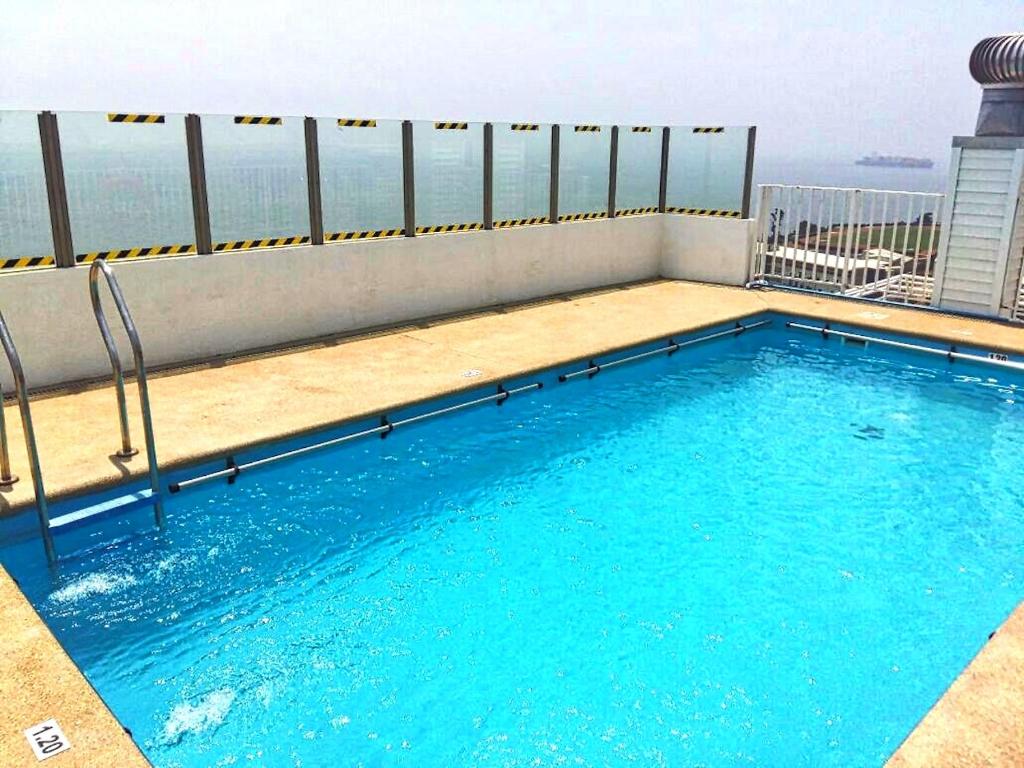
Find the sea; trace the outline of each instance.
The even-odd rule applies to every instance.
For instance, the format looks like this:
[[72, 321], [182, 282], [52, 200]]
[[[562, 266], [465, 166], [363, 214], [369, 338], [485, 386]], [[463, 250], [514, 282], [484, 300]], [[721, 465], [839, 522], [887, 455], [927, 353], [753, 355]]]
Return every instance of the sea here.
[[755, 158], [754, 183], [838, 187], [933, 193], [945, 191], [948, 173], [948, 158], [935, 158], [935, 166], [930, 169], [896, 168], [857, 166], [851, 154], [851, 159], [825, 159], [806, 157], [759, 157]]

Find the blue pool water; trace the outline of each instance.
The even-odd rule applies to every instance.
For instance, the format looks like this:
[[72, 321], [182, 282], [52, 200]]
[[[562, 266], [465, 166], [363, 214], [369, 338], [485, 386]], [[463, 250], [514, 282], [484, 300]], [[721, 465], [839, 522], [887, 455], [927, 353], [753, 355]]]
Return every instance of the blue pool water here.
[[563, 384], [548, 381], [544, 390], [356, 443], [173, 498], [164, 534], [144, 529], [146, 514], [107, 522], [83, 535], [55, 578], [46, 573], [37, 539], [5, 548], [2, 559], [90, 680], [157, 766], [777, 766], [880, 766], [1024, 594], [1018, 543], [1024, 538], [1024, 508], [1014, 486], [1024, 434], [1020, 381], [1008, 373], [801, 335], [776, 321], [772, 328]]

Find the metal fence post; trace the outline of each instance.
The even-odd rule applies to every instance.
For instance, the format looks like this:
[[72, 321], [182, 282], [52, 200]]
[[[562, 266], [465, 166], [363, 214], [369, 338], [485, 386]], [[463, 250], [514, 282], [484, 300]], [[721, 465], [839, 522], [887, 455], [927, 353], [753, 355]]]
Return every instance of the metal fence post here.
[[619, 126], [615, 125], [611, 127], [609, 169], [608, 198], [608, 205], [607, 218], [615, 218], [617, 178], [617, 165], [619, 133]]
[[845, 245], [841, 268], [840, 287], [840, 293], [847, 288], [848, 266], [851, 258], [854, 254], [855, 224], [860, 219], [861, 189], [854, 189], [851, 196], [847, 193], [847, 220]]
[[659, 213], [666, 213], [668, 169], [669, 157], [670, 127], [664, 126], [662, 133], [661, 162], [660, 171], [658, 209]]
[[488, 122], [483, 124], [483, 229], [488, 230], [493, 229], [493, 124]]
[[315, 245], [322, 245], [324, 241], [324, 230], [322, 208], [321, 184], [318, 143], [317, 123], [315, 117], [305, 116], [304, 121], [305, 145], [310, 227], [310, 242]]
[[559, 176], [559, 151], [560, 129], [559, 124], [552, 124], [551, 130], [550, 186], [549, 222], [553, 224], [558, 223], [558, 212], [559, 202], [558, 198]]
[[767, 263], [767, 244], [768, 240], [767, 223], [769, 219], [769, 187], [762, 185], [759, 204], [757, 223], [755, 229], [755, 235], [752, 245], [752, 253], [748, 280], [754, 281], [764, 278], [765, 274], [769, 271]]
[[199, 255], [212, 253], [212, 242], [202, 137], [200, 117], [196, 114], [187, 114], [185, 118], [186, 144], [189, 166], [196, 244], [196, 251]]
[[74, 267], [76, 262], [73, 246], [58, 127], [56, 115], [50, 111], [44, 111], [38, 114], [38, 119], [45, 179], [51, 224], [55, 261], [57, 267]]
[[745, 219], [750, 217], [750, 209], [756, 136], [756, 126], [751, 126], [748, 128], [746, 152], [746, 160], [742, 196], [741, 217]]
[[405, 237], [414, 237], [416, 233], [415, 216], [415, 195], [414, 172], [413, 139], [413, 123], [409, 120], [404, 120], [402, 124], [403, 179]]

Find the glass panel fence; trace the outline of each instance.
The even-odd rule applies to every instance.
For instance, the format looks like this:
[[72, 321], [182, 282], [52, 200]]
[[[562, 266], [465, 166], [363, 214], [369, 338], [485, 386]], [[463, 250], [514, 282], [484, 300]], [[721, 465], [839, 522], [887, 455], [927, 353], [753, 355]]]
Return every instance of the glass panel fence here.
[[620, 126], [619, 130], [616, 187], [616, 215], [625, 215], [657, 212], [660, 181], [662, 131], [661, 127], [643, 126]]
[[49, 215], [39, 131], [36, 112], [16, 111], [0, 111], [0, 266], [3, 270], [54, 265], [52, 233]]
[[402, 121], [383, 121], [368, 119], [349, 119], [321, 118], [317, 120], [321, 183], [322, 207], [326, 242], [400, 235], [404, 233]]
[[459, 231], [482, 228], [483, 214], [483, 127], [481, 123], [416, 121], [413, 126], [415, 197], [415, 213], [418, 233], [423, 234], [447, 231]]
[[69, 212], [76, 263], [88, 263], [99, 257], [111, 259], [172, 255], [195, 252], [192, 203], [183, 115], [64, 112], [57, 115]]
[[550, 210], [550, 175], [551, 127], [547, 125], [520, 123], [494, 123], [493, 128], [494, 141], [493, 156], [493, 208], [494, 226], [498, 228], [526, 224], [547, 223]]
[[297, 117], [203, 115], [202, 127], [210, 216], [211, 233], [215, 251], [309, 243], [309, 220], [303, 119]]
[[748, 131], [747, 127], [673, 127], [671, 131], [666, 203], [668, 212], [739, 216], [741, 211]]
[[[58, 116], [70, 221], [77, 264], [104, 258], [171, 255], [196, 251], [184, 115], [68, 112]], [[303, 118], [289, 117], [205, 115], [201, 121], [213, 248], [218, 251], [308, 243], [310, 225]], [[390, 120], [321, 118], [317, 121], [325, 241], [404, 235], [402, 121]], [[417, 121], [413, 126], [417, 234], [481, 229], [483, 221], [483, 127], [482, 123]], [[53, 265], [53, 247], [37, 112], [0, 111], [0, 270]], [[667, 211], [739, 217], [742, 206], [748, 127], [672, 127], [667, 180]], [[496, 228], [547, 222], [550, 203], [550, 124], [494, 123], [493, 216]], [[607, 125], [564, 125], [560, 127], [559, 220], [601, 218], [607, 215], [611, 129]], [[652, 126], [621, 126], [618, 143], [616, 211], [620, 216], [657, 211], [663, 129]]]
[[584, 125], [562, 125], [560, 129], [559, 152], [559, 220], [571, 220], [582, 218], [600, 218], [607, 215], [610, 156], [610, 126]]

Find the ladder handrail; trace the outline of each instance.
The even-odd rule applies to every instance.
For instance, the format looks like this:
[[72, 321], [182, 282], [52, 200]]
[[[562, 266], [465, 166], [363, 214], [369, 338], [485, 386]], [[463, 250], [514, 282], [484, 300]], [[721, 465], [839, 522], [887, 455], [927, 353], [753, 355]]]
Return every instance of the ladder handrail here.
[[92, 262], [89, 273], [90, 296], [96, 320], [110, 359], [117, 397], [122, 446], [117, 455], [124, 457], [134, 455], [138, 451], [131, 446], [121, 361], [101, 304], [98, 281], [101, 273], [104, 277], [129, 340], [134, 358], [149, 469], [150, 484], [153, 494], [153, 502], [156, 524], [162, 528], [164, 524], [164, 513], [160, 490], [160, 483], [142, 344], [119, 284], [111, 268], [105, 260], [98, 259]]
[[[23, 428], [26, 450], [29, 461], [41, 533], [48, 563], [56, 563], [56, 555], [49, 523], [48, 509], [29, 403], [26, 382], [21, 362], [6, 322], [0, 312], [0, 344], [3, 348], [12, 372]], [[5, 423], [0, 417], [0, 430], [4, 452], [4, 464], [8, 464], [6, 453], [7, 444]]]

